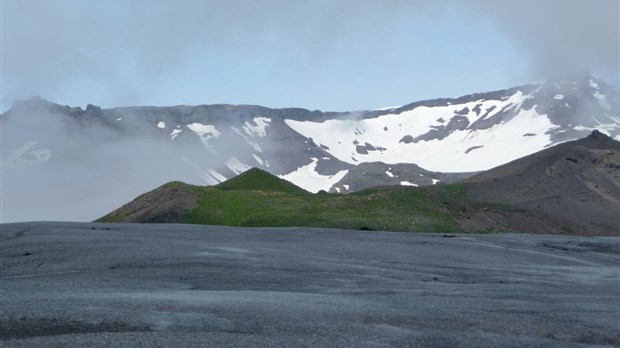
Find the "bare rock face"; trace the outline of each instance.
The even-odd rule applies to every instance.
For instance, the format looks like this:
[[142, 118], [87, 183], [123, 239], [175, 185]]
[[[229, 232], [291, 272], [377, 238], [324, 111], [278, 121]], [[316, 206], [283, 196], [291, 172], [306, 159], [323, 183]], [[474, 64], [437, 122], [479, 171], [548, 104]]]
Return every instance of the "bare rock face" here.
[[90, 113], [95, 116], [102, 116], [103, 114], [102, 108], [99, 106], [94, 105], [92, 104], [88, 104], [85, 111]]
[[[457, 115], [451, 118], [448, 124], [444, 126], [445, 125], [434, 126], [431, 130], [424, 134], [414, 138], [409, 142], [415, 142], [435, 140], [443, 140], [453, 132], [457, 130], [465, 130], [469, 125], [469, 121], [467, 117]], [[460, 112], [465, 112], [465, 110], [461, 110]], [[469, 110], [467, 108], [467, 113]]]

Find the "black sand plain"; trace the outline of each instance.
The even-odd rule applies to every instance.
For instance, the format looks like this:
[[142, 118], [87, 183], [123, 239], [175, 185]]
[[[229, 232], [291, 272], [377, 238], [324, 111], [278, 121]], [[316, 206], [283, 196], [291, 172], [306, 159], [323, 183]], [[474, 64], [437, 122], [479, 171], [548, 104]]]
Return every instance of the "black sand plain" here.
[[620, 346], [620, 238], [516, 234], [464, 235], [370, 232], [299, 228], [250, 228], [180, 225], [61, 223], [35, 223], [0, 224], [0, 347], [100, 347], [243, 346], [458, 347], [607, 347]]

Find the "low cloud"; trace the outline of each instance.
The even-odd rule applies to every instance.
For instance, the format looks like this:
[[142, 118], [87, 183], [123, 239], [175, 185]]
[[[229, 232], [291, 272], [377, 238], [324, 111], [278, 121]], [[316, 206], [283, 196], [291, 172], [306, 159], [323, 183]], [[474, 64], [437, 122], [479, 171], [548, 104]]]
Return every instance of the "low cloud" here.
[[599, 0], [593, 1], [571, 0], [553, 0], [537, 1], [533, 0], [507, 1], [480, 0], [475, 1], [482, 16], [492, 21], [524, 51], [530, 54], [539, 75], [546, 76], [576, 70], [593, 69], [609, 82], [618, 86], [620, 77], [620, 2], [616, 0]]

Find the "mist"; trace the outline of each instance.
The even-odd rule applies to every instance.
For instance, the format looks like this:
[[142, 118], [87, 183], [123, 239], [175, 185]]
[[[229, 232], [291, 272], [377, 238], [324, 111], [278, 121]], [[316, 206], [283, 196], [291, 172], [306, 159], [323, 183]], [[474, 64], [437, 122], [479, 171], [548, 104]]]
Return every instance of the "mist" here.
[[593, 70], [602, 78], [618, 87], [620, 83], [620, 2], [616, 0], [600, 0], [592, 1], [570, 0], [522, 1], [503, 1], [481, 0], [476, 2], [480, 12], [493, 20], [499, 29], [503, 31], [523, 50], [530, 53], [534, 63], [533, 67], [538, 75], [547, 76], [579, 70]]
[[[191, 143], [171, 145], [169, 139], [155, 136], [152, 130], [145, 129], [127, 136], [121, 131], [99, 123], [82, 124], [62, 114], [44, 110], [33, 112], [30, 106], [3, 116], [1, 145], [2, 159], [0, 170], [2, 174], [1, 222], [44, 220], [91, 221], [117, 208], [137, 196], [170, 181], [178, 180], [193, 184], [208, 184], [197, 165], [207, 165], [214, 160], [204, 155], [204, 149]], [[127, 118], [123, 126], [131, 129], [132, 118]]]
[[[2, 58], [3, 86], [1, 111], [8, 110], [14, 101], [38, 95], [57, 102], [78, 105], [92, 103], [108, 107], [127, 105], [165, 105], [213, 103], [259, 104], [273, 107], [296, 106], [314, 109], [345, 111], [405, 103], [425, 98], [462, 94], [473, 91], [498, 89], [568, 71], [591, 69], [595, 75], [616, 86], [620, 84], [619, 2], [615, 0], [581, 1], [577, 0], [467, 1], [414, 1], [328, 0], [296, 1], [268, 0], [259, 2], [243, 0], [227, 1], [110, 1], [93, 3], [75, 0], [3, 0], [2, 11]], [[471, 27], [474, 37], [462, 36]]]
[[[304, 164], [304, 158], [292, 158], [285, 150], [277, 151], [280, 146], [278, 135], [273, 138], [253, 135], [240, 129], [253, 119], [239, 110], [237, 115], [224, 107], [216, 106], [209, 110], [226, 113], [226, 117], [215, 118], [203, 107], [145, 108], [125, 108], [103, 109], [90, 105], [84, 110], [78, 107], [61, 106], [39, 98], [18, 103], [0, 118], [1, 135], [0, 139], [1, 151], [0, 176], [2, 187], [0, 198], [0, 222], [49, 220], [58, 221], [91, 221], [108, 213], [144, 193], [171, 181], [179, 181], [196, 185], [213, 185], [232, 177], [253, 166], [262, 167], [264, 162], [258, 155], [268, 160], [267, 169], [277, 174], [291, 171]], [[275, 149], [276, 153], [283, 152], [282, 158], [270, 155]]]

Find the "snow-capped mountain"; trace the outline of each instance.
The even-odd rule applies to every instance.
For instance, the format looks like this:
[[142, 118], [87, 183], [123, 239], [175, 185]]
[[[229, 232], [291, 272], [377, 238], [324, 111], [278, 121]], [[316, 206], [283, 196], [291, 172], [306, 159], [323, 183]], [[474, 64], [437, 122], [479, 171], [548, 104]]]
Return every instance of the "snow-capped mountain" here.
[[286, 124], [299, 133], [311, 139], [339, 160], [354, 165], [367, 162], [402, 163], [414, 163], [426, 169], [443, 172], [465, 172], [486, 170], [537, 151], [556, 143], [585, 136], [594, 129], [598, 129], [618, 139], [620, 135], [620, 121], [618, 109], [618, 92], [586, 74], [571, 80], [558, 80], [533, 84], [496, 92], [475, 94], [453, 99], [442, 99], [415, 103], [392, 109], [363, 113], [359, 119], [333, 119], [322, 121], [285, 120]]
[[[620, 141], [619, 91], [586, 73], [578, 73], [499, 91], [473, 94], [456, 98], [428, 100], [391, 108], [352, 112], [322, 112], [295, 108], [277, 109], [248, 105], [207, 105], [193, 106], [100, 108], [89, 104], [85, 109], [59, 105], [37, 98], [17, 103], [0, 118], [3, 129], [2, 145], [3, 201], [4, 221], [24, 219], [91, 219], [166, 181], [179, 180], [194, 184], [216, 184], [253, 167], [262, 168], [312, 192], [323, 190], [343, 193], [378, 185], [426, 185], [452, 181], [468, 175], [462, 173], [486, 170], [561, 142], [585, 137], [595, 128]], [[26, 218], [13, 215], [22, 202], [31, 208], [39, 201], [42, 213]], [[71, 210], [56, 203], [61, 195], [81, 204]], [[69, 210], [80, 213], [75, 216], [64, 214]]]

